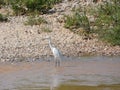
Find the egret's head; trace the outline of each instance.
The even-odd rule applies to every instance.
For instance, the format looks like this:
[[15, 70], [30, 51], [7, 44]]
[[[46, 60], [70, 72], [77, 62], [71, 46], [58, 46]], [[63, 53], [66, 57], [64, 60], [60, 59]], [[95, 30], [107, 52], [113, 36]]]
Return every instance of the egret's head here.
[[48, 40], [52, 38], [48, 36], [47, 35], [44, 39], [43, 37], [43, 40], [48, 39]]

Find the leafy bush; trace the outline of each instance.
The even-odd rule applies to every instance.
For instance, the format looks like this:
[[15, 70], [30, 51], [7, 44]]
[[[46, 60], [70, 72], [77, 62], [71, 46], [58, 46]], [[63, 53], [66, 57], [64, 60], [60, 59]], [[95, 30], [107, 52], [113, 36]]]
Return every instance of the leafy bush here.
[[2, 16], [4, 15], [0, 14], [0, 22], [7, 22], [8, 20], [7, 16]]
[[80, 30], [79, 32], [78, 29], [81, 30], [81, 29], [79, 28], [84, 28], [82, 30], [85, 30], [82, 32], [86, 32], [84, 33], [89, 34], [90, 32], [90, 26], [88, 18], [85, 14], [80, 14], [79, 12], [75, 12], [73, 15], [69, 16], [69, 15], [64, 17], [66, 18], [65, 22], [65, 28], [67, 28], [74, 32], [74, 33], [81, 34]]
[[4, 0], [0, 0], [0, 5], [4, 5], [5, 4]]
[[25, 25], [32, 25], [30, 26], [35, 25], [41, 25], [43, 23], [47, 23], [47, 21], [43, 18], [38, 16], [32, 15], [34, 16], [30, 16], [28, 17], [26, 23], [25, 21]]
[[[91, 9], [93, 10], [89, 9], [89, 11], [87, 6], [87, 8], [81, 7], [77, 9], [79, 10], [74, 9], [74, 12], [76, 12], [72, 15], [65, 16], [66, 18], [65, 23], [65, 27], [70, 29], [72, 31], [79, 34], [78, 31], [78, 30], [82, 30], [78, 28], [83, 28], [85, 32], [89, 34], [91, 31], [91, 28], [89, 27], [93, 27], [92, 30], [93, 30], [92, 32], [94, 32], [99, 35], [98, 36], [99, 38], [112, 44], [113, 45], [120, 45], [120, 0], [112, 0], [110, 1], [105, 1], [103, 5], [102, 3], [98, 8]], [[90, 16], [94, 16], [95, 20], [94, 22], [89, 22], [88, 15]], [[81, 12], [83, 13], [85, 14], [81, 14]]]
[[119, 6], [120, 2], [119, 0], [115, 0], [112, 2], [105, 2], [105, 4], [101, 5], [99, 9], [98, 7], [97, 16], [98, 16], [95, 23], [97, 27], [97, 30], [96, 31], [101, 39], [102, 39], [109, 42], [113, 45], [120, 45], [120, 4]]
[[43, 13], [47, 13], [47, 11], [53, 7], [53, 5], [57, 3], [63, 1], [61, 0], [11, 0], [10, 3], [12, 6], [12, 8], [17, 16], [18, 15], [34, 12]]
[[26, 7], [27, 7], [29, 11], [33, 11], [36, 10], [41, 12], [46, 13], [47, 10], [51, 8], [52, 8], [52, 6], [56, 3], [62, 1], [60, 0], [28, 0], [24, 3], [26, 3]]

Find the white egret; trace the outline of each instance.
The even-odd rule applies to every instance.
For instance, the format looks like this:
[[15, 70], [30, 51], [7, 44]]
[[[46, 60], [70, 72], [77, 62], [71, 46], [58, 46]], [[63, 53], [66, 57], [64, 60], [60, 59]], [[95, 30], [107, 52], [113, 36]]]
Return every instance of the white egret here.
[[55, 66], [60, 66], [61, 61], [62, 59], [62, 55], [58, 49], [51, 44], [51, 38], [49, 37], [44, 38], [47, 39], [49, 43], [50, 48], [54, 56], [55, 64]]

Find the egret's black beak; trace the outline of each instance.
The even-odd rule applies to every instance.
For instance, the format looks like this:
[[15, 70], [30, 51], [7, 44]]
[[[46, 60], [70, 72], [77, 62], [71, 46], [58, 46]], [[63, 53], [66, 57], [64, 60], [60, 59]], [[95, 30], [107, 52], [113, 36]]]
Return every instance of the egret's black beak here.
[[40, 39], [43, 40], [45, 40], [45, 38]]
[[46, 40], [48, 38], [42, 38], [42, 40]]

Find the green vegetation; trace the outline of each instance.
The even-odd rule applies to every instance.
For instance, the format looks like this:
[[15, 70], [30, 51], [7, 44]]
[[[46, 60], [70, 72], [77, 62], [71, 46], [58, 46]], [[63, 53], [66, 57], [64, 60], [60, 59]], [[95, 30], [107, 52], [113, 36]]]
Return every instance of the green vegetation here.
[[2, 0], [4, 1], [0, 1], [1, 4], [3, 4], [3, 3], [11, 5], [11, 6], [13, 10], [15, 15], [22, 15], [30, 13], [38, 12], [39, 13], [47, 13], [48, 10], [52, 8], [54, 4], [61, 2], [63, 0]]
[[111, 3], [109, 2], [105, 2], [105, 4], [100, 6], [98, 9], [97, 14], [97, 18], [95, 24], [97, 27], [98, 28], [94, 31], [97, 32], [100, 38], [106, 41], [111, 43], [113, 45], [120, 45], [120, 2], [119, 0], [115, 0]]
[[[94, 8], [90, 6], [86, 7], [81, 7], [77, 9], [73, 8], [73, 14], [71, 15], [66, 15], [65, 18], [65, 28], [67, 28], [71, 30], [71, 31], [80, 35], [84, 35], [90, 37], [88, 36], [92, 33], [96, 33], [100, 39], [105, 40], [103, 41], [108, 42], [112, 44], [113, 45], [120, 45], [120, 0], [111, 0], [111, 2], [110, 2], [106, 0], [105, 2], [104, 0], [104, 4], [99, 5], [93, 9]], [[47, 23], [47, 21], [41, 17], [37, 16], [38, 14], [42, 14], [47, 13], [49, 9], [50, 9], [57, 3], [61, 2], [63, 0], [0, 0], [0, 7], [6, 5], [10, 6], [13, 10], [15, 15], [30, 15], [25, 23], [27, 25], [40, 25], [43, 23]], [[8, 17], [1, 14], [0, 15], [0, 20], [1, 22], [6, 21], [8, 21]], [[47, 32], [51, 32], [52, 31], [48, 28], [44, 28], [43, 31]], [[87, 16], [91, 16], [95, 18], [94, 22], [90, 22], [90, 17]], [[93, 1], [96, 2], [96, 0]], [[86, 34], [81, 34], [84, 33]]]
[[[88, 18], [84, 13], [83, 15], [77, 12], [76, 11], [73, 15], [69, 16], [65, 16], [66, 18], [65, 23], [65, 27], [68, 28], [75, 33], [79, 34], [81, 33], [77, 31], [77, 29], [81, 30], [85, 30], [83, 31], [87, 34], [91, 33], [90, 32], [90, 26]], [[84, 29], [79, 29], [79, 28], [83, 28]]]
[[42, 17], [35, 15], [31, 15], [33, 16], [28, 16], [27, 21], [26, 20], [25, 25], [32, 25], [30, 26], [35, 25], [41, 25], [43, 23], [47, 23], [47, 21]]
[[5, 5], [5, 2], [2, 0], [0, 0], [0, 7], [3, 5]]
[[[80, 31], [83, 30], [84, 30], [85, 33], [90, 34], [91, 34], [90, 32], [98, 34], [98, 37], [103, 40], [112, 44], [113, 45], [120, 45], [120, 1], [118, 0], [114, 0], [111, 2], [107, 2], [107, 1], [103, 4], [97, 7], [99, 8], [95, 9], [97, 8], [91, 10], [87, 10], [85, 7], [83, 12], [82, 9], [79, 8], [78, 10], [74, 10], [74, 14], [70, 16], [70, 15], [65, 16], [65, 27], [69, 29], [75, 33], [79, 34], [84, 33]], [[93, 16], [95, 18], [94, 22], [90, 22], [88, 17], [87, 16]], [[93, 27], [92, 29], [89, 27]], [[87, 36], [89, 36], [88, 34]], [[87, 15], [86, 14], [87, 12]], [[83, 29], [80, 29], [81, 28]]]
[[7, 22], [8, 21], [8, 17], [4, 15], [0, 14], [0, 22]]

